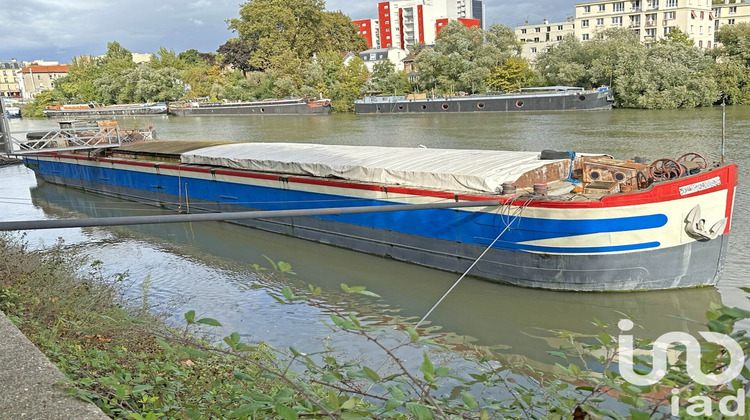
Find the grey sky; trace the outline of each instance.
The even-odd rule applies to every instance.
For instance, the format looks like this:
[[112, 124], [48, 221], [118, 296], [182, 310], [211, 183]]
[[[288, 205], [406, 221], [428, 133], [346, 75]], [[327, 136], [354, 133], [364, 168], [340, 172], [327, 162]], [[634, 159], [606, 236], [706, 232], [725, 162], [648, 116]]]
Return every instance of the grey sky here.
[[[30, 0], [17, 1], [2, 0], [0, 19], [4, 27], [0, 34], [0, 59], [35, 60], [39, 59], [69, 62], [72, 57], [80, 55], [99, 55], [105, 53], [107, 42], [117, 41], [132, 52], [153, 53], [161, 46], [180, 52], [193, 48], [203, 52], [212, 52], [234, 35], [226, 29], [226, 20], [237, 17], [241, 0]], [[575, 0], [535, 0], [522, 2], [503, 0], [485, 0], [487, 22], [516, 26], [528, 19], [532, 23], [540, 22], [544, 19], [561, 20], [574, 13]], [[340, 10], [353, 19], [376, 18], [378, 0], [327, 0], [327, 10]]]

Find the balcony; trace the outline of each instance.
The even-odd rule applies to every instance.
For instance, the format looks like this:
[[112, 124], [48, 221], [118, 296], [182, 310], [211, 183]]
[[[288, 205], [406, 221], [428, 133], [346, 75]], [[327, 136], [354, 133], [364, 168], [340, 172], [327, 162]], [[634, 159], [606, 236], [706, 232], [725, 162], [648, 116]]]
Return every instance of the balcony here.
[[656, 22], [654, 21], [646, 21], [645, 25], [644, 26], [648, 28], [650, 27], [654, 27], [656, 26]]

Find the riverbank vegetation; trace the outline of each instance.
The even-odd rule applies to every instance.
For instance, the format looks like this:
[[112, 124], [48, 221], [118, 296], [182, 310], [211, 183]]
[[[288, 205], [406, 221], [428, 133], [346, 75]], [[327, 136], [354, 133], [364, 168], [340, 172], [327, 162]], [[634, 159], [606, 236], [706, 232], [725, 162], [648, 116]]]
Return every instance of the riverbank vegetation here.
[[348, 17], [339, 12], [326, 12], [323, 0], [255, 0], [240, 5], [239, 17], [228, 20], [228, 27], [237, 34], [214, 52], [203, 53], [193, 50], [177, 53], [163, 47], [146, 63], [135, 65], [129, 51], [116, 42], [109, 42], [106, 55], [100, 58], [78, 57], [72, 60], [68, 76], [58, 79], [53, 90], [40, 94], [24, 110], [25, 116], [40, 116], [44, 106], [54, 103], [121, 103], [190, 100], [205, 98], [213, 100], [257, 100], [286, 97], [331, 97], [335, 111], [352, 111], [354, 100], [369, 92], [390, 94], [427, 93], [447, 94], [510, 91], [529, 86], [562, 85], [587, 87], [612, 86], [619, 107], [652, 109], [707, 106], [719, 103], [750, 104], [750, 24], [724, 25], [715, 33], [718, 47], [707, 50], [695, 47], [686, 34], [676, 30], [656, 43], [644, 44], [628, 29], [614, 28], [598, 32], [592, 41], [582, 42], [571, 35], [538, 56], [535, 64], [519, 57], [521, 46], [511, 28], [497, 24], [483, 30], [452, 22], [440, 31], [434, 46], [416, 46], [413, 53], [416, 71], [408, 75], [388, 62], [376, 65], [371, 74], [358, 54], [367, 48], [366, 42]]
[[[710, 413], [738, 411], [740, 407], [727, 401], [748, 405], [742, 392], [750, 377], [747, 368], [730, 384], [712, 387], [697, 384], [687, 375], [683, 358], [676, 358], [664, 379], [652, 386], [631, 385], [617, 372], [617, 327], [599, 324], [600, 334], [587, 336], [568, 331], [557, 332], [564, 345], [549, 351], [560, 363], [543, 369], [499, 363], [490, 353], [478, 350], [466, 353], [462, 369], [436, 364], [431, 356], [441, 345], [408, 326], [400, 326], [404, 337], [396, 340], [375, 326], [326, 303], [319, 288], [296, 290], [292, 283], [268, 290], [271, 297], [294, 312], [296, 305], [312, 305], [330, 313], [331, 329], [380, 348], [382, 360], [354, 362], [343, 358], [338, 350], [321, 343], [307, 343], [282, 351], [258, 342], [249, 342], [236, 332], [199, 338], [197, 327], [220, 329], [220, 320], [198, 317], [194, 311], [185, 312], [183, 325], [166, 326], [151, 312], [146, 298], [150, 285], [147, 279], [140, 286], [143, 297], [126, 300], [122, 292], [132, 285], [126, 275], [104, 276], [100, 261], [89, 262], [61, 243], [46, 250], [30, 250], [22, 239], [0, 235], [0, 309], [69, 377], [68, 393], [98, 405], [109, 417], [137, 419], [180, 418], [321, 418], [340, 419], [373, 418], [420, 419], [565, 418], [671, 418], [672, 409], [689, 418], [717, 418]], [[707, 329], [733, 337], [747, 354], [750, 342], [744, 331], [734, 329], [736, 321], [750, 317], [750, 312], [718, 305], [709, 308]], [[716, 344], [703, 344], [703, 372], [720, 372], [731, 362]], [[282, 284], [291, 267], [281, 262], [257, 273]], [[335, 299], [340, 303], [354, 297], [378, 298], [364, 288], [344, 286]], [[652, 341], [636, 339], [636, 362], [648, 372], [653, 362], [642, 350]], [[419, 362], [407, 364], [404, 350], [421, 355]]]

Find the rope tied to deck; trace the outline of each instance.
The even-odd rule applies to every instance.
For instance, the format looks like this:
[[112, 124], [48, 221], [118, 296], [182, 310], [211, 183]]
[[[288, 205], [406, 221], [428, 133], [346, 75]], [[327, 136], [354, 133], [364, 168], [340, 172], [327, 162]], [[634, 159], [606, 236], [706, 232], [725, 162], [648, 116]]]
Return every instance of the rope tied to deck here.
[[573, 150], [569, 150], [571, 151], [568, 151], [570, 158], [569, 173], [567, 178], [562, 181], [564, 181], [569, 182], [574, 185], [575, 185], [581, 182], [580, 180], [577, 180], [573, 178], [574, 165], [574, 161], [576, 156], [576, 154]]
[[[505, 223], [505, 227], [485, 249], [442, 296], [420, 320], [416, 324], [415, 329], [417, 329], [459, 284], [489, 251], [497, 242], [510, 228], [515, 221], [519, 219], [526, 207], [536, 198], [532, 196], [525, 201], [522, 205], [518, 207], [515, 214], [512, 219], [508, 219]], [[504, 204], [507, 206], [511, 206], [515, 202], [515, 198]], [[510, 216], [510, 212], [509, 210], [508, 216]]]

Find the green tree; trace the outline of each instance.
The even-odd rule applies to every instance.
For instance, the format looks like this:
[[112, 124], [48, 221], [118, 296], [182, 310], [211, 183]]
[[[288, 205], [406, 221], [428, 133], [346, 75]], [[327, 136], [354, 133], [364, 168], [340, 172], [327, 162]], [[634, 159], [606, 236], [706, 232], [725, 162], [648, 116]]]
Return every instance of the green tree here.
[[147, 65], [155, 69], [166, 68], [173, 68], [181, 71], [187, 67], [184, 61], [179, 58], [173, 49], [168, 49], [162, 46], [159, 49], [157, 53], [152, 55]]
[[125, 82], [125, 88], [123, 97], [132, 102], [149, 102], [172, 101], [182, 97], [185, 92], [185, 87], [184, 83], [180, 78], [180, 73], [177, 69], [170, 67], [158, 68], [158, 69], [148, 66], [139, 66], [130, 70], [123, 75]]
[[22, 116], [25, 117], [39, 118], [45, 116], [43, 112], [44, 108], [47, 106], [53, 105], [56, 101], [54, 92], [49, 90], [47, 91], [43, 91], [39, 93], [35, 96], [33, 101], [22, 108]]
[[189, 49], [185, 51], [180, 53], [179, 53], [177, 57], [188, 66], [198, 66], [206, 63], [203, 56], [200, 52], [195, 49]]
[[337, 78], [331, 90], [332, 109], [336, 111], [343, 111], [348, 112], [353, 110], [354, 101], [364, 94], [364, 87], [369, 78], [369, 73], [363, 61], [358, 57], [351, 60], [347, 65], [342, 67], [338, 73]]
[[383, 60], [375, 63], [371, 77], [372, 86], [373, 90], [390, 94], [407, 94], [411, 91], [411, 86], [408, 79], [408, 75], [402, 71], [395, 71], [395, 65], [389, 60]]
[[240, 18], [229, 19], [229, 29], [237, 32], [239, 39], [247, 44], [252, 52], [249, 62], [253, 67], [263, 70], [271, 68], [274, 58], [290, 50], [297, 59], [304, 60], [310, 58], [325, 42], [323, 29], [324, 13], [324, 2], [320, 0], [253, 0], [240, 5]]
[[472, 93], [486, 91], [485, 82], [489, 77], [493, 69], [518, 53], [520, 46], [511, 29], [502, 25], [494, 25], [486, 31], [476, 28], [468, 28], [458, 21], [454, 21], [441, 30], [435, 44], [435, 48], [424, 48], [416, 58], [415, 63], [419, 70], [421, 83], [428, 88], [433, 87], [443, 92], [467, 91]]
[[572, 34], [563, 37], [562, 41], [557, 44], [552, 46], [546, 51], [539, 54], [536, 61], [536, 69], [544, 80], [545, 84], [552, 85], [586, 86], [592, 86], [592, 82], [587, 70], [592, 60], [592, 58], [584, 45]]
[[211, 89], [216, 84], [221, 84], [223, 77], [221, 70], [218, 66], [210, 66], [202, 60], [194, 65], [190, 65], [181, 73], [182, 79], [189, 88], [189, 90], [186, 95], [189, 98], [194, 98], [211, 96]]
[[631, 57], [626, 64], [618, 67], [615, 84], [618, 95], [618, 103], [626, 107], [654, 109], [707, 106], [711, 105], [719, 98], [719, 90], [713, 74], [714, 61], [700, 49], [677, 42], [658, 43], [646, 49], [646, 53]]
[[678, 42], [691, 47], [695, 45], [694, 39], [693, 41], [688, 34], [682, 31], [679, 27], [675, 27], [658, 42], [663, 43], [669, 43]]
[[68, 75], [55, 81], [55, 97], [59, 102], [68, 103], [77, 103], [94, 101], [98, 102], [115, 103], [107, 100], [98, 89], [96, 81], [102, 75], [103, 70], [97, 60], [86, 57], [76, 57], [68, 67]]
[[717, 55], [720, 57], [733, 57], [740, 60], [746, 67], [750, 67], [750, 23], [741, 23], [734, 25], [723, 25], [716, 33], [716, 41], [722, 45], [718, 48]]
[[237, 32], [239, 40], [244, 43], [251, 52], [249, 60], [251, 66], [260, 70], [274, 69], [283, 71], [274, 75], [278, 77], [285, 76], [295, 78], [302, 66], [316, 55], [329, 52], [342, 53], [346, 51], [358, 52], [366, 48], [366, 43], [349, 18], [339, 12], [324, 12], [325, 3], [321, 0], [253, 0], [240, 5], [240, 18], [229, 19], [229, 29]]
[[750, 104], [750, 69], [747, 68], [740, 59], [732, 57], [719, 61], [714, 68], [714, 77], [716, 81], [720, 97], [720, 101], [723, 100], [729, 105], [745, 105]]
[[367, 41], [359, 32], [359, 30], [349, 17], [340, 12], [326, 12], [324, 18], [323, 25], [323, 29], [325, 40], [331, 44], [319, 52], [330, 52], [341, 53], [349, 51], [356, 54], [367, 49]]
[[509, 91], [516, 90], [529, 85], [535, 80], [535, 74], [528, 61], [519, 57], [511, 57], [502, 64], [494, 69], [487, 81], [488, 88], [494, 91]]

